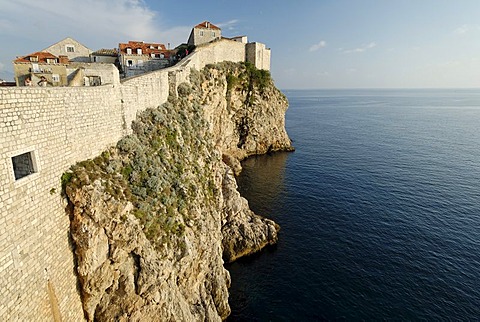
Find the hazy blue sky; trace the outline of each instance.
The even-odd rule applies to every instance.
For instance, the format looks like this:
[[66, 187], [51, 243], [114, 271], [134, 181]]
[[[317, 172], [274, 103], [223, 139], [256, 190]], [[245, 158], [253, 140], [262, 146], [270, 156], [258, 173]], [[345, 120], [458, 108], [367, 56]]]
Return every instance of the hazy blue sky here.
[[279, 88], [355, 88], [478, 87], [480, 83], [480, 0], [474, 0], [315, 0], [284, 1], [280, 0], [205, 1], [119, 0], [0, 0], [0, 78], [13, 79], [11, 61], [17, 57], [41, 50], [69, 35], [93, 50], [118, 47], [118, 42], [134, 40], [171, 43], [173, 47], [187, 40], [192, 26], [207, 20], [222, 27], [222, 34], [226, 36], [248, 35], [249, 40], [266, 43], [272, 50], [272, 74]]

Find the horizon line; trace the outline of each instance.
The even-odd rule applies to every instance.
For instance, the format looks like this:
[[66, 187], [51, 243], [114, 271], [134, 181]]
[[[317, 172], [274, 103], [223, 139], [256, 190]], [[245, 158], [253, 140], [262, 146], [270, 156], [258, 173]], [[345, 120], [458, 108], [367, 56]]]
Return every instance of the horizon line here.
[[334, 87], [312, 88], [278, 88], [282, 91], [302, 91], [325, 90], [471, 90], [476, 89], [480, 90], [480, 86], [478, 87], [350, 87], [352, 88], [344, 87]]

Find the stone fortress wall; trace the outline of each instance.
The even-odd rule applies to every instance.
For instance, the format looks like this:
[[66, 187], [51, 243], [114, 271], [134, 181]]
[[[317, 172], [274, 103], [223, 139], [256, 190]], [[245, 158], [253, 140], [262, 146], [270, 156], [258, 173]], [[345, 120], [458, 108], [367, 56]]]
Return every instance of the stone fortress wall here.
[[179, 84], [188, 80], [191, 68], [199, 70], [208, 64], [224, 61], [246, 61], [246, 45], [229, 40], [220, 40], [202, 46], [173, 67], [130, 78], [123, 81], [113, 80], [111, 84], [92, 87], [24, 87], [0, 88], [0, 299], [0, 319], [6, 321], [80, 321], [84, 319], [69, 232], [70, 221], [65, 210], [67, 205], [61, 194], [61, 176], [69, 167], [77, 162], [96, 156], [108, 147], [114, 145], [123, 136], [131, 132], [130, 125], [139, 111], [158, 106], [167, 100], [170, 89], [175, 91]]

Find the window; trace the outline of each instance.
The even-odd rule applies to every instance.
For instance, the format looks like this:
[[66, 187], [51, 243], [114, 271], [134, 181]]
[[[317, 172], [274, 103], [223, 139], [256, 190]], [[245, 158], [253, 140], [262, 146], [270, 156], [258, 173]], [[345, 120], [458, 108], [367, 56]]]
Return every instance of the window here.
[[130, 54], [128, 55], [132, 54], [132, 49], [131, 48], [127, 48], [126, 50], [127, 54]]
[[201, 30], [199, 34], [201, 35], [199, 36], [204, 36], [204, 32], [202, 31]]
[[36, 63], [32, 63], [32, 72], [35, 73], [40, 73], [41, 71], [38, 64]]
[[140, 48], [137, 49], [137, 54], [140, 55], [142, 54], [142, 49]]
[[213, 38], [214, 37], [215, 37], [216, 34], [213, 30], [211, 34]]
[[38, 172], [33, 151], [25, 153], [12, 157], [12, 162], [15, 180], [18, 180], [27, 176], [34, 173]]
[[57, 63], [57, 59], [47, 58], [46, 60], [48, 64], [53, 64]]
[[38, 56], [30, 56], [29, 59], [31, 62], [38, 62]]
[[60, 76], [57, 74], [52, 74], [52, 81], [55, 82], [60, 82]]
[[155, 54], [153, 53], [151, 53], [151, 57], [154, 58], [155, 58]]
[[163, 48], [159, 45], [158, 48], [159, 50]]
[[72, 45], [66, 45], [66, 51], [67, 53], [71, 53], [75, 52], [74, 46]]
[[127, 63], [128, 66], [132, 66], [133, 65], [133, 61], [132, 60], [128, 60]]
[[100, 86], [101, 84], [101, 77], [99, 76], [91, 76], [87, 77], [88, 79], [89, 86]]

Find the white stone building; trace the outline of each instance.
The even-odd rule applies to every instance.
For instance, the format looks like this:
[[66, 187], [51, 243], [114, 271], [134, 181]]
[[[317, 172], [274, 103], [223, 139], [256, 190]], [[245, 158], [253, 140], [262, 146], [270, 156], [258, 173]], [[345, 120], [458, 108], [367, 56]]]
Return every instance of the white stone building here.
[[268, 47], [267, 49], [265, 44], [256, 42], [246, 43], [246, 61], [251, 62], [257, 69], [270, 70], [271, 51]]
[[221, 39], [221, 29], [208, 21], [204, 21], [193, 28], [189, 37], [188, 41], [188, 45], [192, 45], [196, 46], [213, 41], [217, 39]]
[[129, 77], [164, 68], [170, 66], [172, 61], [173, 52], [167, 49], [164, 44], [158, 43], [146, 43], [142, 41], [130, 41], [127, 43], [119, 43], [119, 61], [122, 71], [122, 77]]
[[92, 50], [72, 38], [68, 37], [42, 50], [44, 52], [48, 52], [58, 57], [63, 56], [68, 56], [69, 61], [78, 62], [90, 62], [90, 55], [92, 52]]
[[117, 49], [100, 49], [90, 54], [90, 62], [95, 63], [109, 63], [114, 64], [117, 62], [118, 58], [118, 53]]

